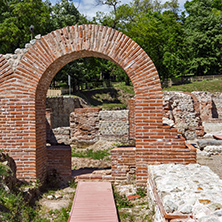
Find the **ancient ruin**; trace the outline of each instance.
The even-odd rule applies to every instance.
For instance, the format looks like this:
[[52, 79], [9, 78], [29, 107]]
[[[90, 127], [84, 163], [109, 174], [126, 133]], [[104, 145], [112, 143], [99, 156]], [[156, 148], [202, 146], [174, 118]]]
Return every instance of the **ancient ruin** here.
[[[56, 156], [57, 149], [54, 149], [55, 154], [47, 155], [46, 142], [46, 130], [45, 115], [46, 93], [52, 79], [61, 68], [68, 63], [76, 59], [91, 56], [103, 58], [112, 61], [122, 68], [127, 74], [133, 83], [135, 95], [134, 100], [130, 103], [132, 107], [130, 115], [132, 125], [135, 129], [130, 132], [135, 135], [136, 147], [131, 149], [135, 150], [136, 179], [138, 185], [146, 184], [147, 180], [147, 164], [176, 163], [183, 163], [181, 164], [193, 163], [197, 160], [195, 151], [186, 146], [184, 138], [178, 135], [178, 130], [162, 123], [163, 112], [163, 94], [158, 73], [152, 61], [139, 45], [131, 39], [122, 33], [111, 28], [98, 25], [77, 25], [56, 30], [44, 36], [38, 35], [26, 45], [25, 49], [16, 49], [14, 54], [0, 55], [0, 105], [1, 109], [0, 116], [0, 140], [1, 148], [8, 150], [10, 155], [14, 158], [17, 166], [17, 174], [18, 178], [27, 180], [44, 179], [46, 175], [50, 156]], [[114, 154], [120, 159], [125, 150], [121, 149]], [[114, 177], [119, 173], [117, 164], [114, 173]], [[58, 161], [62, 159], [57, 156]]]

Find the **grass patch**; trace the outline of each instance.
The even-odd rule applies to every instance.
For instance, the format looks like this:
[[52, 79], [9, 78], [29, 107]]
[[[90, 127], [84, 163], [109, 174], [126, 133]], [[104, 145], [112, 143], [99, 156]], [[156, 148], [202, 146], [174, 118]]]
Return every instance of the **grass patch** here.
[[80, 151], [76, 151], [75, 147], [73, 150], [72, 148], [72, 157], [87, 158], [91, 158], [97, 160], [104, 159], [102, 158], [106, 157], [110, 155], [110, 149], [103, 150], [93, 151], [93, 149], [82, 150]]
[[134, 89], [132, 85], [128, 86], [123, 82], [116, 82], [118, 83], [114, 83], [109, 87], [104, 87], [94, 88], [90, 90], [82, 90], [77, 92], [73, 95], [70, 96], [77, 97], [84, 99], [90, 106], [105, 109], [111, 110], [115, 110], [126, 109], [126, 108], [128, 104], [128, 99], [134, 96]]
[[222, 92], [222, 80], [220, 79], [216, 79], [212, 80], [206, 80], [199, 82], [195, 82], [187, 84], [175, 86], [173, 86], [169, 88], [165, 88], [162, 90], [169, 91], [179, 91], [188, 92], [199, 91], [212, 92], [210, 93], [218, 92]]
[[113, 189], [114, 198], [116, 203], [117, 209], [125, 208], [129, 208], [133, 207], [133, 204], [127, 199], [126, 195], [121, 195]]
[[125, 82], [116, 82], [118, 83], [113, 83], [113, 87], [118, 90], [122, 90], [124, 93], [129, 94], [132, 96], [134, 95], [134, 89], [132, 83], [130, 85], [126, 85]]
[[125, 104], [109, 103], [104, 103], [102, 106], [103, 109], [114, 110], [126, 109], [127, 107], [127, 105]]

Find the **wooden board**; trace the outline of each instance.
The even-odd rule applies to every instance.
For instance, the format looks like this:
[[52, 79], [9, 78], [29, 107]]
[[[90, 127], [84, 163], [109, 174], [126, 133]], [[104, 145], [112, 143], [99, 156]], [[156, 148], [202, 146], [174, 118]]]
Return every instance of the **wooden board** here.
[[77, 188], [73, 203], [68, 222], [119, 222], [118, 217], [114, 199], [111, 183], [109, 182], [79, 182]]
[[218, 140], [222, 140], [222, 135], [213, 135], [214, 138]]

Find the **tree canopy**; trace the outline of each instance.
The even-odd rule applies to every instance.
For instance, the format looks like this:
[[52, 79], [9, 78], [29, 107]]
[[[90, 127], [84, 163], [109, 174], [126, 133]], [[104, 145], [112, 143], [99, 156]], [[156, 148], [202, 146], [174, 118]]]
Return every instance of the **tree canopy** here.
[[[170, 0], [163, 4], [158, 0], [132, 0], [130, 4], [121, 4], [121, 1], [115, 0], [93, 0], [97, 5], [102, 4], [108, 5], [112, 11], [108, 13], [100, 12], [92, 19], [88, 19], [82, 15], [75, 6], [72, 1], [66, 0], [61, 0], [53, 5], [48, 0], [44, 1], [40, 0], [0, 0], [0, 53], [4, 54], [13, 52], [17, 48], [24, 47], [31, 37], [29, 27], [34, 24], [34, 35], [39, 34], [43, 35], [54, 30], [67, 26], [78, 24], [89, 23], [100, 24], [114, 28], [124, 33], [137, 42], [147, 53], [151, 58], [156, 66], [161, 79], [182, 77], [188, 75], [216, 75], [222, 73], [222, 0], [195, 0], [187, 1], [184, 6], [185, 10], [181, 13], [177, 0]], [[96, 58], [86, 58], [74, 61], [65, 66], [54, 79], [52, 83], [59, 82], [67, 82], [68, 75], [71, 75], [72, 83], [77, 90], [82, 84], [92, 82], [97, 83], [102, 79], [116, 81], [125, 81], [129, 84], [129, 80], [124, 71], [109, 61]]]

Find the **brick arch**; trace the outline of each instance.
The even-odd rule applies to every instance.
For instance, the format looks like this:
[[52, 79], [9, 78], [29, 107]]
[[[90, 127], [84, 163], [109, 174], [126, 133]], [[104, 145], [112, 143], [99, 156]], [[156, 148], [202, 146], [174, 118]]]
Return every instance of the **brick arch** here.
[[1, 124], [0, 129], [1, 143], [10, 153], [16, 160], [19, 178], [30, 179], [40, 178], [45, 174], [47, 161], [45, 143], [46, 139], [45, 118], [45, 103], [47, 90], [52, 79], [61, 68], [68, 63], [76, 59], [91, 56], [103, 58], [113, 61], [125, 71], [133, 83], [135, 94], [135, 120], [136, 152], [137, 183], [144, 183], [147, 177], [147, 172], [146, 165], [150, 164], [174, 162], [195, 162], [195, 155], [187, 155], [190, 150], [186, 148], [183, 138], [177, 138], [177, 130], [171, 130], [162, 124], [162, 91], [158, 73], [151, 59], [137, 43], [122, 33], [111, 28], [97, 25], [77, 25], [56, 30], [31, 42], [23, 52], [13, 57], [13, 54], [8, 60], [7, 56], [0, 55]]

